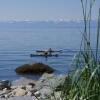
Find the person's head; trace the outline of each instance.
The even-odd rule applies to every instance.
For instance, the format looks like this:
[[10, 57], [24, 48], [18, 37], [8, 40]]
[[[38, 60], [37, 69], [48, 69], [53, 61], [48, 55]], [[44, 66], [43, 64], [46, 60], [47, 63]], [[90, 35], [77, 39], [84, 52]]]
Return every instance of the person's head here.
[[50, 47], [49, 50], [52, 50]]

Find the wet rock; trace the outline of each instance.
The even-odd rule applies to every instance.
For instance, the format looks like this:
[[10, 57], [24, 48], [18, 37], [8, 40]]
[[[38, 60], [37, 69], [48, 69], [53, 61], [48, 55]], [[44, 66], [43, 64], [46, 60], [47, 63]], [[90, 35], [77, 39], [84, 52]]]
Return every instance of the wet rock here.
[[17, 72], [15, 73], [22, 74], [37, 74], [50, 73], [54, 72], [54, 70], [52, 68], [45, 64], [41, 63], [34, 63], [32, 64], [25, 64], [21, 66], [17, 67], [15, 71]]

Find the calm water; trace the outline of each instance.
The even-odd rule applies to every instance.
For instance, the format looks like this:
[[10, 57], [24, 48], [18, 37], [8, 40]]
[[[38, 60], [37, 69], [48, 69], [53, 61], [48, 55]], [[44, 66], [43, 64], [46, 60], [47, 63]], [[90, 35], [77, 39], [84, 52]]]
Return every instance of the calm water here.
[[[21, 75], [16, 75], [15, 71], [14, 71], [16, 67], [21, 65], [23, 64], [35, 62], [42, 62], [47, 64], [56, 69], [55, 73], [58, 74], [64, 74], [68, 71], [69, 67], [69, 66], [74, 55], [77, 51], [79, 49], [81, 38], [80, 29], [78, 28], [40, 28], [19, 28], [15, 27], [17, 28], [0, 28], [0, 79], [8, 79], [12, 80], [21, 77]], [[47, 61], [45, 58], [41, 57], [30, 58], [30, 54], [33, 53], [38, 49], [38, 50], [50, 48], [50, 47], [56, 50], [63, 50], [63, 53], [60, 53], [60, 56], [56, 58], [57, 57], [52, 57], [47, 59]], [[94, 34], [95, 29], [92, 29], [92, 33], [93, 33], [91, 38], [94, 40], [93, 43], [94, 46], [95, 42], [95, 32]], [[34, 76], [26, 76], [24, 77], [29, 77], [36, 78], [39, 76], [35, 75], [37, 76], [32, 75]]]

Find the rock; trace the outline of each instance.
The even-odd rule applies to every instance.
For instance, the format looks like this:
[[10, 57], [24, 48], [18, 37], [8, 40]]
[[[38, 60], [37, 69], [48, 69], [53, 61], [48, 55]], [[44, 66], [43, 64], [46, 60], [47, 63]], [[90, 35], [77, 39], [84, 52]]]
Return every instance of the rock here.
[[56, 93], [58, 91], [61, 91], [63, 87], [60, 83], [55, 89]]
[[34, 63], [32, 64], [25, 64], [21, 66], [17, 67], [15, 71], [17, 72], [15, 73], [22, 74], [37, 74], [50, 73], [54, 72], [54, 70], [50, 67], [47, 65], [40, 63]]
[[54, 78], [55, 75], [53, 74], [44, 73], [46, 74], [43, 74], [41, 78], [38, 80], [43, 81], [45, 81], [51, 78]]
[[32, 96], [32, 94], [29, 90], [27, 93], [27, 96]]
[[7, 91], [7, 88], [4, 88], [3, 91]]
[[12, 91], [13, 90], [17, 88], [17, 86], [11, 86]]
[[10, 89], [11, 83], [11, 82], [7, 80], [3, 80], [1, 81], [0, 82], [0, 90], [4, 89], [5, 88]]
[[49, 87], [44, 86], [43, 88], [39, 90], [40, 93], [42, 98], [48, 97], [47, 96], [52, 94], [53, 90]]
[[6, 97], [4, 98], [8, 98], [13, 97], [12, 94], [12, 92], [10, 92], [4, 96]]
[[51, 98], [53, 99], [51, 100], [54, 100], [56, 97], [56, 100], [62, 100], [61, 95], [61, 91], [57, 92], [55, 92]]
[[[0, 92], [0, 98], [7, 98], [7, 100], [11, 100], [9, 99], [14, 100], [15, 100], [15, 97], [17, 96], [18, 98], [19, 96], [21, 100], [24, 100], [24, 99], [21, 99], [21, 98], [25, 97], [23, 96], [28, 96], [34, 98], [33, 100], [48, 100], [49, 97], [52, 98], [49, 100], [53, 100], [54, 100], [54, 96], [55, 94], [56, 100], [61, 100], [61, 97], [60, 99], [62, 84], [64, 83], [66, 76], [62, 75], [59, 75], [49, 74], [46, 73], [42, 75], [42, 76], [37, 82], [33, 80], [25, 78], [21, 78], [17, 80], [13, 81], [12, 82], [11, 84], [13, 85], [9, 87], [11, 87], [10, 91], [8, 88], [3, 88]], [[12, 98], [10, 97], [14, 97], [14, 98], [10, 99]], [[29, 99], [25, 99], [25, 100], [26, 100], [27, 100]], [[17, 99], [16, 100], [19, 100], [19, 99]]]
[[37, 97], [38, 97], [42, 94], [38, 91], [33, 94]]
[[26, 85], [26, 90], [28, 91], [32, 91], [33, 89], [31, 85]]
[[36, 85], [34, 83], [31, 83], [27, 84], [32, 86], [32, 88]]
[[34, 90], [31, 90], [32, 95], [33, 94], [38, 91], [37, 89], [32, 89]]
[[4, 95], [0, 95], [0, 99], [1, 100], [1, 98], [5, 98]]
[[11, 90], [6, 90], [6, 89], [2, 91], [0, 91], [0, 96], [3, 95], [7, 94], [11, 92]]
[[36, 98], [35, 96], [32, 96], [32, 100], [44, 100], [39, 98], [41, 97]]
[[6, 93], [5, 98], [8, 98], [8, 95]]
[[23, 96], [27, 93], [26, 92], [24, 89], [18, 88], [14, 90], [12, 91], [14, 92], [12, 92], [14, 96]]
[[15, 86], [25, 86], [30, 84], [30, 83], [35, 85], [36, 81], [35, 81], [31, 79], [28, 79], [23, 77], [17, 80], [13, 81], [12, 82], [12, 87]]
[[[60, 91], [61, 84], [62, 86], [65, 80], [65, 77], [67, 77], [63, 75], [59, 75], [49, 74], [46, 73], [42, 75], [42, 76], [36, 84], [34, 88], [35, 89], [37, 89], [40, 93], [42, 98], [45, 100], [45, 98], [52, 94], [54, 90], [55, 92], [58, 90]], [[56, 87], [58, 89], [55, 91]]]

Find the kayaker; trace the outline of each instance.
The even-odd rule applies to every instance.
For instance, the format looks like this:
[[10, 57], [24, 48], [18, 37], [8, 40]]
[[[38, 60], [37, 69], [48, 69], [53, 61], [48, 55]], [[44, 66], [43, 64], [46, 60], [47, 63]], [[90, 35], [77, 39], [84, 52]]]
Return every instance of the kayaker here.
[[49, 55], [52, 55], [52, 51], [53, 51], [50, 47], [48, 50]]
[[52, 55], [52, 51], [53, 51], [50, 47], [48, 50], [43, 52], [45, 56], [50, 55]]
[[48, 51], [45, 51], [43, 52], [46, 57], [48, 55]]

